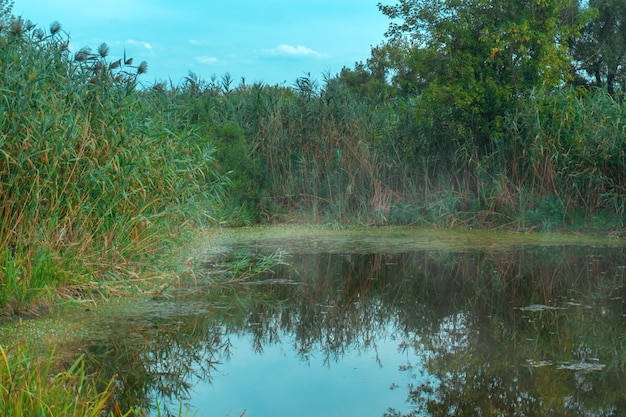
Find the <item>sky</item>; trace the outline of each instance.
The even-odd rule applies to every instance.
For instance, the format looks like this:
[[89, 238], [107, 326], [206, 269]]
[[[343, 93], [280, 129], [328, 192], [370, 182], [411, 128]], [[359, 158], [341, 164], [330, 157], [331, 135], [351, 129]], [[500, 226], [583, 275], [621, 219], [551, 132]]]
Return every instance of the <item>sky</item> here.
[[[244, 78], [247, 84], [256, 82], [292, 86], [297, 78], [309, 75], [313, 79], [322, 80], [325, 74], [336, 75], [344, 67], [353, 68], [356, 62], [367, 61], [372, 47], [382, 43], [390, 20], [378, 10], [377, 4], [380, 0], [180, 0], [14, 0], [12, 14], [30, 20], [46, 31], [52, 22], [58, 21], [71, 38], [70, 51], [75, 52], [86, 46], [95, 51], [103, 41], [110, 47], [111, 61], [123, 56], [132, 57], [135, 64], [145, 60], [148, 64], [148, 73], [141, 76], [142, 83], [165, 82], [177, 85], [191, 72], [208, 82], [213, 75], [220, 79], [228, 73], [236, 85]], [[395, 2], [382, 0], [385, 5]]]

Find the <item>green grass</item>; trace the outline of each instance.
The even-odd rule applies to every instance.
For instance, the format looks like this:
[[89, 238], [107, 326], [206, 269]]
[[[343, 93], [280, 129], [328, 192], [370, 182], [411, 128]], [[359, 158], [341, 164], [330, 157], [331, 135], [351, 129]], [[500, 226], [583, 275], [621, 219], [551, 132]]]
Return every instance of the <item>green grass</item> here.
[[[115, 388], [114, 379], [106, 381], [95, 375], [86, 372], [84, 355], [70, 363], [64, 363], [52, 353], [44, 358], [34, 353], [29, 345], [19, 344], [8, 347], [0, 346], [0, 407], [3, 416], [10, 417], [34, 416], [43, 417], [101, 417], [105, 416], [116, 417], [145, 417], [147, 411], [137, 406], [127, 410], [122, 408], [115, 399]], [[169, 415], [188, 416], [190, 410], [181, 403], [176, 414]], [[156, 403], [153, 407], [158, 416], [165, 415], [166, 409]]]
[[[0, 407], [3, 411], [4, 416], [12, 416], [71, 417], [78, 416], [93, 417], [105, 415], [113, 415], [113, 410], [108, 411], [108, 401], [112, 392], [112, 386], [110, 382], [103, 391], [98, 391], [92, 379], [85, 374], [82, 357], [69, 366], [67, 370], [60, 372], [55, 372], [53, 368], [55, 362], [53, 355], [43, 360], [36, 359], [25, 345], [18, 345], [6, 349], [0, 346]], [[130, 412], [115, 414], [129, 416]]]
[[[409, 95], [377, 100], [362, 96], [340, 77], [327, 77], [324, 84], [318, 84], [305, 77], [289, 88], [259, 84], [230, 87], [227, 94], [216, 81], [206, 83], [194, 77], [172, 92], [182, 111], [180, 118], [200, 127], [216, 139], [218, 158], [223, 170], [232, 174], [230, 212], [238, 206], [249, 223], [299, 220], [376, 225], [393, 223], [428, 224], [438, 227], [463, 226], [536, 230], [578, 229], [602, 217], [617, 218], [616, 227], [623, 230], [625, 219], [625, 197], [623, 122], [626, 110], [624, 104], [597, 90], [582, 91], [565, 87], [558, 91], [535, 91], [517, 100], [515, 112], [502, 116], [498, 135], [488, 153], [476, 147], [471, 132], [458, 128], [452, 119], [444, 137], [439, 134], [445, 126], [436, 125], [425, 98]], [[585, 220], [578, 222], [581, 213], [588, 213]]]

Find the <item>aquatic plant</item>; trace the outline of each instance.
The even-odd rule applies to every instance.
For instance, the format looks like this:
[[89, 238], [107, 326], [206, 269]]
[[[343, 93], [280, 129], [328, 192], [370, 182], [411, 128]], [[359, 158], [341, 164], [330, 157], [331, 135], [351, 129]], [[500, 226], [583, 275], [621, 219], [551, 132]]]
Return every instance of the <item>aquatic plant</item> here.
[[30, 345], [20, 344], [4, 348], [0, 344], [0, 408], [5, 416], [76, 417], [100, 417], [104, 416], [117, 417], [146, 416], [146, 410], [154, 408], [158, 415], [177, 416], [181, 417], [189, 415], [190, 410], [181, 403], [179, 409], [173, 412], [156, 402], [150, 405], [136, 403], [129, 405], [121, 403], [116, 393], [118, 389], [114, 376], [106, 381], [88, 369], [86, 355], [81, 355], [73, 363], [63, 364], [53, 351], [46, 357], [41, 357], [33, 352]]
[[235, 254], [217, 265], [207, 265], [206, 273], [208, 274], [211, 283], [232, 285], [235, 284], [255, 282], [259, 276], [264, 276], [271, 275], [276, 268], [285, 267], [289, 267], [289, 263], [287, 259], [288, 254], [283, 250], [278, 250], [269, 254]]

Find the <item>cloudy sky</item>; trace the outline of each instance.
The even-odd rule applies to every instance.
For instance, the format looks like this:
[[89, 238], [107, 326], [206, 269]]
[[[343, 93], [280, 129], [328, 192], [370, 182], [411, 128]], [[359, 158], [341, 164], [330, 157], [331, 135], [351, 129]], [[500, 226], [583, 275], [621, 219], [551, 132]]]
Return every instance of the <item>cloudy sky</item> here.
[[[124, 51], [137, 62], [145, 60], [149, 66], [148, 74], [142, 77], [143, 82], [170, 81], [176, 84], [191, 71], [207, 81], [213, 75], [221, 77], [228, 72], [238, 85], [243, 76], [247, 83], [259, 81], [269, 84], [292, 85], [297, 78], [310, 73], [313, 78], [321, 79], [324, 73], [337, 74], [343, 66], [352, 67], [356, 61], [365, 61], [370, 55], [371, 47], [382, 43], [389, 21], [377, 8], [377, 0], [97, 0], [14, 0], [13, 14], [29, 19], [47, 30], [51, 22], [58, 21], [71, 38], [72, 52], [86, 46], [95, 50], [103, 41], [109, 45], [112, 58], [121, 57]], [[386, 5], [395, 3], [382, 0]]]

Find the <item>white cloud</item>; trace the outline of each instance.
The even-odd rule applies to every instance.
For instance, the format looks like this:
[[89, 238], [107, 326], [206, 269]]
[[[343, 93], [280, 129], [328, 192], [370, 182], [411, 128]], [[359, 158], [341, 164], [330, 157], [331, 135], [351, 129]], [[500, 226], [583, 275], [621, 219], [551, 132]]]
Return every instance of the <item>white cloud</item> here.
[[276, 56], [295, 57], [300, 58], [311, 57], [319, 59], [323, 59], [328, 57], [328, 55], [314, 50], [307, 47], [301, 45], [293, 46], [286, 44], [281, 44], [276, 47], [271, 49], [263, 49], [259, 51], [262, 55], [271, 56]]
[[221, 60], [215, 57], [205, 56], [199, 56], [195, 58], [198, 63], [199, 63], [207, 65], [217, 64], [221, 64], [222, 62]]
[[126, 44], [133, 46], [137, 46], [150, 50], [152, 49], [152, 45], [150, 43], [142, 41], [138, 41], [133, 39], [128, 39], [127, 41], [126, 39]]

